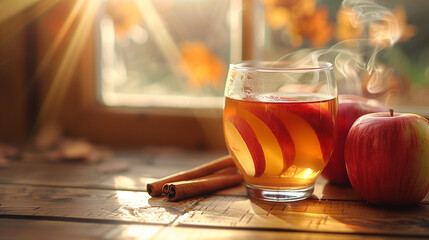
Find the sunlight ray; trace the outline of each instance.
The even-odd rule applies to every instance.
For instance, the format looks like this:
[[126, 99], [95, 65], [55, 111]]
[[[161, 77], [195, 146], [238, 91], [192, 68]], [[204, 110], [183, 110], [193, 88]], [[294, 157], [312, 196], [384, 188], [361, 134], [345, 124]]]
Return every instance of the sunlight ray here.
[[8, 0], [4, 1], [0, 1], [0, 23], [16, 15], [34, 5], [40, 1], [41, 0], [31, 0], [21, 1], [11, 0]]
[[47, 0], [43, 1], [39, 0], [25, 1], [16, 1], [8, 0], [6, 1], [0, 1], [0, 25], [2, 25], [0, 28], [0, 42], [3, 42], [9, 39], [16, 33], [20, 31], [27, 26], [33, 21], [47, 12], [61, 0]]
[[56, 118], [65, 95], [65, 93], [69, 86], [72, 79], [72, 76], [81, 53], [82, 48], [88, 38], [91, 29], [96, 6], [98, 6], [99, 1], [86, 1], [87, 5], [83, 6], [85, 8], [81, 18], [79, 20], [77, 27], [76, 27], [58, 68], [55, 73], [53, 81], [48, 92], [45, 100], [42, 105], [41, 110], [39, 114], [37, 123], [39, 124]]
[[58, 48], [59, 46], [63, 41], [66, 35], [69, 31], [71, 27], [73, 22], [75, 21], [77, 16], [81, 10], [82, 6], [85, 1], [86, 0], [78, 0], [76, 4], [73, 7], [69, 15], [65, 21], [60, 31], [52, 44], [47, 51], [45, 55], [42, 59], [37, 69], [34, 77], [36, 78], [40, 75], [50, 62], [54, 54]]
[[162, 19], [157, 11], [154, 7], [151, 1], [141, 0], [136, 2], [138, 5], [150, 33], [154, 38], [156, 43], [159, 48], [172, 71], [179, 72], [178, 67], [181, 57], [180, 51], [175, 41], [169, 32]]

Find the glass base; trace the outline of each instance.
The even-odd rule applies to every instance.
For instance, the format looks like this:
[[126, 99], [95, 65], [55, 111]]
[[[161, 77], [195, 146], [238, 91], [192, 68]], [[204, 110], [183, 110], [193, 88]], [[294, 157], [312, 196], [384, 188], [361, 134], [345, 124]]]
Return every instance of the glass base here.
[[261, 188], [246, 184], [247, 191], [249, 196], [253, 198], [265, 201], [276, 202], [290, 202], [302, 200], [309, 198], [313, 194], [314, 186], [309, 187], [304, 189], [295, 189], [285, 190], [267, 189]]

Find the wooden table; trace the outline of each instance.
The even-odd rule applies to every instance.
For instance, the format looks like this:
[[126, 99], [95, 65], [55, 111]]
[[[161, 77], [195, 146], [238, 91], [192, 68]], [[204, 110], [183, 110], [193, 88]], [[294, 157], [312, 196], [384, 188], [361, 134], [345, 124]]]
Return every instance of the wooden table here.
[[[96, 238], [157, 239], [332, 239], [382, 239], [429, 238], [429, 196], [418, 206], [403, 208], [387, 208], [370, 206], [361, 201], [351, 188], [328, 184], [326, 180], [319, 178], [313, 196], [307, 200], [289, 203], [270, 203], [249, 199], [243, 185], [208, 195], [194, 198], [179, 202], [169, 202], [162, 198], [151, 198], [145, 190], [146, 183], [158, 178], [202, 164], [223, 155], [225, 153], [187, 152], [171, 149], [152, 150], [147, 149], [137, 153], [119, 153], [112, 159], [101, 164], [91, 164], [72, 162], [29, 162], [16, 160], [5, 166], [0, 167], [0, 239], [92, 239]], [[118, 166], [122, 166], [124, 171], [118, 172]], [[116, 166], [113, 170], [109, 171], [110, 166]]]

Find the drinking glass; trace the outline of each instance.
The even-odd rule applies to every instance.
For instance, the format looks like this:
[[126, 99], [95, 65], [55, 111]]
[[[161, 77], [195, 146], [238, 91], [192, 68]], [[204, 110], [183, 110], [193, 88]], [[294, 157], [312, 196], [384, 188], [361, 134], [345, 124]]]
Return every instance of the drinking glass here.
[[281, 202], [297, 201], [308, 198], [313, 192], [315, 181], [327, 163], [331, 155], [334, 142], [334, 131], [338, 105], [336, 83], [332, 70], [332, 65], [327, 62], [318, 62], [314, 64], [307, 64], [288, 62], [245, 61], [237, 64], [230, 65], [225, 88], [225, 102], [223, 116], [224, 133], [227, 147], [234, 161], [244, 178], [249, 196], [266, 201]]

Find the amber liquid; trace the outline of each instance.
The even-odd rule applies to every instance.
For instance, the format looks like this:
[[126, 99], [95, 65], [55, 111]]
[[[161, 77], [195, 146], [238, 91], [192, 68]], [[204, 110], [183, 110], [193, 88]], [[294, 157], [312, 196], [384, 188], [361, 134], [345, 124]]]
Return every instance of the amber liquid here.
[[263, 96], [257, 99], [241, 100], [226, 98], [225, 103], [223, 120], [225, 137], [228, 148], [237, 166], [243, 175], [247, 184], [270, 189], [301, 189], [313, 186], [316, 179], [327, 163], [331, 154], [334, 140], [334, 130], [337, 108], [337, 99], [321, 95], [313, 95], [275, 96]]

